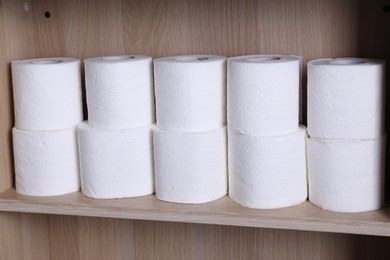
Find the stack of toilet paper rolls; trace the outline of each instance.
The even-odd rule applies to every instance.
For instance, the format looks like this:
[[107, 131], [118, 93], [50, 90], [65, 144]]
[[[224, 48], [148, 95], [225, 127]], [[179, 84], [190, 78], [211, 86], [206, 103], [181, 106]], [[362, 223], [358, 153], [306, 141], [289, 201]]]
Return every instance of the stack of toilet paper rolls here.
[[121, 56], [110, 56], [85, 59], [85, 70], [88, 116], [88, 120], [78, 125], [80, 159], [81, 183], [83, 194], [89, 197], [101, 199], [132, 197], [147, 195], [154, 193], [152, 128], [155, 122], [152, 63], [152, 58], [148, 56], [134, 56], [125, 55]]
[[300, 70], [301, 58], [296, 56], [252, 55], [228, 58], [227, 84], [228, 88], [227, 98], [228, 102], [228, 141], [229, 163], [229, 196], [236, 202], [246, 207], [266, 209], [284, 207], [301, 203], [307, 199], [307, 186], [305, 142], [306, 128], [299, 125], [299, 100]]
[[60, 195], [80, 190], [77, 139], [76, 125], [83, 120], [80, 60], [71, 58], [44, 58], [42, 59], [20, 60], [12, 62], [12, 73], [15, 119], [15, 126], [12, 130], [14, 153], [16, 191], [21, 194], [33, 196], [47, 196]]
[[383, 203], [384, 181], [385, 141], [384, 116], [384, 84], [385, 62], [380, 60], [353, 58], [344, 58], [340, 59], [322, 59], [308, 62], [308, 133], [307, 144], [309, 191], [309, 198], [312, 203], [324, 209], [342, 212], [357, 212], [373, 210], [381, 207]]
[[154, 60], [157, 125], [154, 129], [154, 148], [156, 197], [161, 200], [179, 203], [203, 203], [215, 200], [227, 194], [227, 169], [226, 110], [226, 57], [210, 55], [189, 55], [187, 56], [166, 57]]

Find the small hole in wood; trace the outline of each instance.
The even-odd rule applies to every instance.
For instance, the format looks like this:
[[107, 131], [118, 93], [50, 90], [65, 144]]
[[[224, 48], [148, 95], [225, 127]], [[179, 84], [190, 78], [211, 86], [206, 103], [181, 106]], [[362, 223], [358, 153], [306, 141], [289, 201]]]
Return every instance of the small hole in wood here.
[[384, 5], [382, 9], [383, 11], [383, 12], [387, 13], [390, 12], [390, 5]]
[[49, 11], [46, 11], [44, 14], [44, 15], [46, 18], [50, 18], [51, 14]]

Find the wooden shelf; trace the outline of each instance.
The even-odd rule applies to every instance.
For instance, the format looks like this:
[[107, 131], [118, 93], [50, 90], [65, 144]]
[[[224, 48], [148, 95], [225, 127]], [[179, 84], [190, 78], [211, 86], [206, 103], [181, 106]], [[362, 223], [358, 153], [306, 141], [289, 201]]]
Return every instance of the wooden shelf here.
[[68, 215], [104, 217], [116, 218], [194, 223], [241, 226], [314, 231], [390, 236], [390, 206], [379, 210], [361, 213], [338, 213], [322, 210], [307, 201], [299, 205], [280, 209], [266, 210], [251, 209], [243, 207], [235, 203], [227, 196], [211, 203], [192, 205], [171, 203], [159, 201], [153, 195], [136, 198], [103, 200], [90, 199], [77, 192], [61, 196], [47, 197], [32, 197], [20, 195], [12, 188], [0, 194], [0, 211], [6, 211]]

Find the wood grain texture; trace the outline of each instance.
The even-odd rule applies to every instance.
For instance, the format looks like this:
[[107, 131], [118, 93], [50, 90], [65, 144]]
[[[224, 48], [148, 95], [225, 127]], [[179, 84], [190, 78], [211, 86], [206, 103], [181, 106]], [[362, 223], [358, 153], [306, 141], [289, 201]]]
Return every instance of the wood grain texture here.
[[[0, 242], [0, 259], [52, 259], [65, 260], [72, 259], [77, 260], [102, 259], [106, 260], [117, 259], [191, 259], [195, 260], [232, 259], [238, 260], [259, 259], [388, 259], [390, 255], [388, 248], [390, 238], [312, 232], [225, 226], [147, 221], [67, 216], [43, 215], [21, 213], [1, 213], [0, 218], [0, 231], [2, 235]], [[21, 228], [28, 226], [28, 229]]]
[[[196, 0], [112, 0], [0, 0], [0, 192], [13, 186], [13, 170], [11, 137], [10, 132], [13, 125], [13, 109], [10, 66], [11, 60], [55, 56], [69, 56], [81, 59], [105, 55], [130, 54], [143, 54], [158, 57], [170, 55], [203, 53], [231, 56], [272, 53], [302, 55], [305, 63], [312, 59], [327, 57], [362, 56], [390, 59], [389, 15], [382, 12], [382, 6], [389, 3], [383, 0], [295, 0], [234, 0], [218, 1]], [[74, 214], [123, 218], [162, 220], [166, 222], [137, 220], [0, 212], [0, 259], [287, 259], [390, 259], [389, 238], [301, 231], [281, 230], [276, 228], [372, 234], [389, 236], [390, 209], [358, 214], [336, 214], [320, 210], [307, 203], [292, 208], [272, 211], [259, 211], [241, 208], [226, 198], [214, 203], [191, 207], [159, 202], [151, 197], [138, 200], [90, 201], [78, 193], [54, 198], [21, 198], [12, 191], [0, 195], [0, 207], [4, 210], [37, 212], [55, 214]], [[222, 224], [234, 226], [175, 223], [169, 221]], [[306, 70], [304, 66], [303, 101], [306, 97], [305, 77]], [[46, 11], [50, 12], [49, 19], [44, 16]], [[251, 226], [255, 227], [239, 227], [234, 225]], [[277, 229], [255, 228], [270, 227]]]
[[48, 216], [40, 214], [26, 214], [2, 213], [0, 216], [0, 259], [29, 259], [34, 260], [47, 259], [51, 259], [50, 252], [50, 245], [48, 220]]
[[[0, 19], [0, 123], [0, 170], [0, 192], [10, 188], [13, 184], [13, 173], [11, 129], [13, 125], [13, 107], [11, 85], [10, 69], [7, 61], [6, 24], [4, 19]], [[6, 8], [2, 2], [0, 2], [0, 14], [2, 14]]]

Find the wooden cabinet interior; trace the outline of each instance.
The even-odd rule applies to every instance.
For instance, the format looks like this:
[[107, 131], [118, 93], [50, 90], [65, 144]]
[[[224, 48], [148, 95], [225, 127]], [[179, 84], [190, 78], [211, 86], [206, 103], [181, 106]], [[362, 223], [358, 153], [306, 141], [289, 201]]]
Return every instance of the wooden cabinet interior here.
[[[128, 54], [143, 54], [155, 57], [184, 54], [215, 54], [229, 56], [272, 53], [302, 55], [305, 63], [309, 60], [325, 57], [342, 57], [355, 56], [390, 59], [390, 12], [386, 12], [389, 2], [382, 0], [323, 0], [319, 1], [305, 0], [228, 0], [224, 1], [136, 0], [88, 1], [70, 0], [0, 0], [0, 191], [5, 191], [13, 187], [13, 170], [11, 132], [13, 124], [13, 109], [10, 64], [10, 60], [54, 56], [70, 56], [82, 59], [94, 56]], [[312, 259], [356, 259], [359, 255], [377, 259], [389, 257], [388, 238], [302, 231], [163, 222], [3, 212], [0, 215], [0, 259], [116, 259], [120, 258], [133, 259], [218, 259], [247, 259], [254, 257]], [[379, 213], [390, 220], [388, 209]], [[303, 91], [304, 101], [307, 91]], [[306, 71], [304, 67], [304, 84]], [[390, 224], [386, 229], [390, 232]]]

